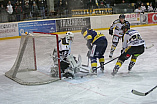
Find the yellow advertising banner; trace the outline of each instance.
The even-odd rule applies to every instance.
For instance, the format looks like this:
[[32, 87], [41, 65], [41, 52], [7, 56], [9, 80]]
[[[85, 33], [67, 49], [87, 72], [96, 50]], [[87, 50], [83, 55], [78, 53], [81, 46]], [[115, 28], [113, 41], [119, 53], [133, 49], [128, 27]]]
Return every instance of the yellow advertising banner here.
[[112, 8], [100, 8], [96, 9], [80, 9], [72, 10], [72, 16], [92, 16], [101, 15], [112, 14]]

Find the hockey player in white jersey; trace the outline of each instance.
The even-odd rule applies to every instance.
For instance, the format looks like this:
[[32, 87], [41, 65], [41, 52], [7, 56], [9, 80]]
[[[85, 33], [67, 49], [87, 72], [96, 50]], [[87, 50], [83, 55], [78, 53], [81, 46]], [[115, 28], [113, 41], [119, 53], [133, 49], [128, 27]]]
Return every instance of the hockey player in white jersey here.
[[145, 42], [141, 37], [139, 32], [135, 30], [130, 30], [130, 27], [126, 26], [123, 26], [122, 28], [124, 32], [122, 47], [124, 49], [122, 49], [120, 57], [118, 59], [118, 61], [117, 61], [112, 73], [110, 73], [114, 76], [118, 71], [120, 67], [121, 67], [125, 60], [127, 60], [131, 55], [131, 60], [128, 67], [128, 71], [132, 71], [131, 70], [134, 65], [136, 61], [137, 57], [143, 53], [145, 48]]
[[[123, 14], [122, 13], [119, 17], [119, 19], [115, 20], [111, 26], [109, 30], [109, 34], [112, 35], [113, 35], [113, 36], [112, 40], [112, 44], [110, 52], [109, 57], [112, 58], [114, 50], [115, 50], [117, 45], [118, 45], [119, 41], [119, 40], [123, 35], [124, 34], [122, 28], [121, 30], [122, 26], [123, 26], [127, 25], [130, 29], [130, 23], [129, 22], [125, 20], [125, 15]], [[114, 33], [115, 34], [113, 34], [113, 30], [115, 27]]]
[[[60, 62], [61, 73], [65, 73], [63, 75], [63, 77], [73, 77], [73, 73], [71, 73], [68, 71], [67, 71], [69, 66], [70, 66], [69, 62], [68, 62], [67, 58], [71, 53], [71, 43], [73, 42], [74, 34], [71, 32], [67, 32], [65, 37], [60, 39], [59, 42], [59, 48]], [[53, 60], [55, 65], [58, 66], [58, 63], [57, 58], [58, 60], [57, 55], [57, 51], [58, 50], [54, 49], [53, 54]]]

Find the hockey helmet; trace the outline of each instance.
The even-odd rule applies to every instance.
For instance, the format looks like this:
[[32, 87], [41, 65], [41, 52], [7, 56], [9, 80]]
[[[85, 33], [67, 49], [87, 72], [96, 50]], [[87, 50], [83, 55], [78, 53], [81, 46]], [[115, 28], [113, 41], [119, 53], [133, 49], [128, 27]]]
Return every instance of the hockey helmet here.
[[66, 35], [66, 39], [69, 40], [74, 38], [74, 34], [71, 32], [67, 32]]
[[127, 30], [130, 29], [130, 26], [128, 25], [124, 25], [124, 27], [123, 25], [121, 29], [124, 31], [126, 28]]
[[119, 17], [119, 19], [125, 19], [125, 15], [123, 14], [122, 13]]
[[81, 32], [82, 36], [87, 29], [88, 31], [88, 28], [84, 27]]

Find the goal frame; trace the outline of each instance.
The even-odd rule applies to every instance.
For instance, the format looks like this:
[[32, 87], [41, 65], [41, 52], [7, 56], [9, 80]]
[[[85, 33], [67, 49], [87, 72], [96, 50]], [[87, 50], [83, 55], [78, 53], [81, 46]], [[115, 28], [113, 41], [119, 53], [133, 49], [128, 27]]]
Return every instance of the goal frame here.
[[[46, 34], [55, 35], [56, 36], [57, 48], [58, 52], [57, 53], [58, 59], [58, 63], [59, 73], [59, 77], [61, 81], [61, 72], [60, 65], [60, 61], [59, 48], [59, 44], [58, 40], [59, 42], [59, 38], [58, 34], [51, 33], [37, 32], [32, 32], [35, 33]], [[32, 46], [34, 46], [33, 49], [34, 47], [34, 51], [35, 63], [35, 67], [37, 71], [36, 60], [36, 56], [35, 49], [35, 45]], [[35, 44], [35, 41], [33, 39], [33, 44]]]
[[[61, 80], [61, 74], [60, 63], [59, 46], [59, 42], [58, 44], [59, 39], [58, 35], [53, 33], [36, 32], [33, 32], [31, 36], [31, 34], [21, 36], [21, 40], [22, 38], [25, 40], [21, 41], [20, 43], [18, 54], [15, 61], [13, 66], [9, 71], [5, 73], [5, 76], [11, 79], [20, 84], [25, 85], [38, 85], [50, 83], [58, 80]], [[49, 76], [43, 77], [45, 76], [44, 73], [42, 75], [41, 72], [37, 70], [37, 60], [36, 53], [37, 49], [36, 51], [36, 46], [35, 42], [36, 42], [35, 38], [39, 37], [43, 38], [42, 37], [46, 37], [46, 33], [48, 38], [50, 36], [52, 39], [51, 35], [54, 35], [54, 41], [56, 38], [55, 45], [56, 49], [57, 47], [58, 65], [58, 73], [56, 78], [48, 75]], [[32, 55], [33, 60], [34, 60], [32, 65], [34, 65], [34, 68], [33, 69], [29, 69], [25, 71], [23, 71], [23, 73], [19, 73], [19, 71], [21, 72], [19, 69], [24, 56], [24, 52], [27, 51], [26, 48], [27, 47], [29, 46], [28, 41], [28, 40], [32, 39], [32, 51], [33, 51], [32, 53], [33, 57]], [[36, 79], [35, 77], [37, 76], [35, 75], [39, 75]], [[39, 79], [37, 79], [40, 77], [40, 76], [42, 77]], [[31, 77], [35, 79], [30, 79]], [[28, 77], [28, 80], [23, 80], [26, 79], [27, 79]], [[44, 78], [46, 79], [42, 79], [40, 79], [43, 78]], [[32, 73], [33, 75], [33, 76], [31, 75]], [[25, 76], [20, 76], [23, 75]], [[44, 35], [45, 33], [45, 36]], [[21, 43], [22, 42], [22, 45]], [[39, 45], [38, 46], [39, 48]], [[23, 79], [20, 79], [21, 78]]]

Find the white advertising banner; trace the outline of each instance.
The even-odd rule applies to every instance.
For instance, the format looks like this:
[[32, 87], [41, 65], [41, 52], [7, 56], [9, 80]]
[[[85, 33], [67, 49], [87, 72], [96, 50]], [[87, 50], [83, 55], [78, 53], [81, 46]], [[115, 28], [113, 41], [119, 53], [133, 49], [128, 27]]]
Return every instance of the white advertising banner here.
[[4, 24], [0, 24], [0, 38], [8, 37], [19, 36], [18, 27], [18, 23], [2, 23]]
[[130, 14], [125, 14], [125, 16], [126, 20], [130, 22], [131, 25], [135, 25], [140, 24], [140, 14], [138, 13], [134, 13]]

